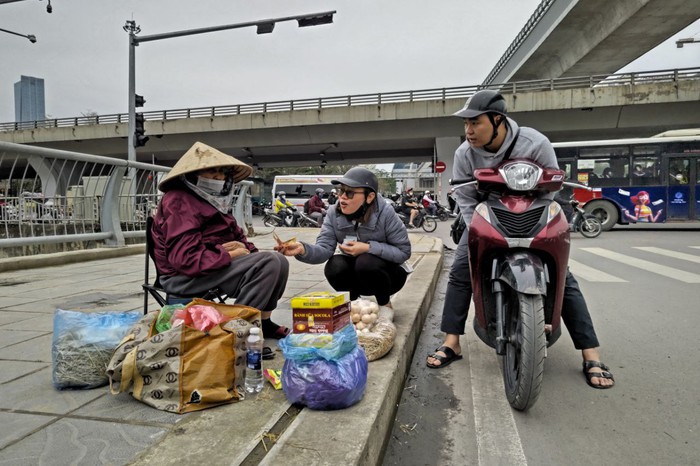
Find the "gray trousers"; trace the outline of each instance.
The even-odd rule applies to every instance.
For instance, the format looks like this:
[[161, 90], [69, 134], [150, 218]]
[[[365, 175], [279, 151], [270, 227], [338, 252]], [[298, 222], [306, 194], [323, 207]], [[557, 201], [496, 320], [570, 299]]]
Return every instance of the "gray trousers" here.
[[280, 253], [267, 251], [259, 251], [235, 258], [228, 267], [216, 271], [200, 277], [191, 277], [183, 275], [168, 277], [160, 277], [161, 284], [168, 294], [194, 296], [206, 293], [210, 289], [217, 287], [234, 299], [236, 303], [256, 308], [262, 311], [270, 311], [274, 310], [285, 289], [289, 272], [289, 264], [287, 258]]

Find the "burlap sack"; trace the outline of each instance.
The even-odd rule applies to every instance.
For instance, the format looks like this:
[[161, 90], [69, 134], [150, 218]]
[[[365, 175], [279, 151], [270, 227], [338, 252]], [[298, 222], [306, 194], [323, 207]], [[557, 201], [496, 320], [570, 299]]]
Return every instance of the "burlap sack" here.
[[245, 342], [251, 326], [260, 326], [261, 315], [258, 309], [240, 305], [226, 305], [198, 299], [188, 305], [210, 305], [232, 319], [226, 323], [216, 326], [206, 333], [187, 326], [181, 325], [161, 333], [156, 333], [155, 324], [159, 311], [150, 312], [136, 324], [118, 346], [107, 368], [111, 393], [116, 394], [129, 390], [133, 397], [155, 408], [176, 413], [190, 412], [237, 401], [242, 398], [245, 366]]

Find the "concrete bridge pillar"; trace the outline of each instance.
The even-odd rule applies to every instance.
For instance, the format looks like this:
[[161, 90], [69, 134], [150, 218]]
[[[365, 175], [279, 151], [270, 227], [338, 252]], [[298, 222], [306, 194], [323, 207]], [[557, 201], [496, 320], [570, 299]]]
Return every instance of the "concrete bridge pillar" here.
[[438, 178], [438, 185], [436, 189], [438, 199], [443, 205], [447, 206], [447, 194], [450, 188], [449, 183], [449, 179], [452, 178], [454, 154], [456, 150], [462, 142], [461, 137], [440, 137], [435, 139], [436, 160], [445, 163], [446, 169]]

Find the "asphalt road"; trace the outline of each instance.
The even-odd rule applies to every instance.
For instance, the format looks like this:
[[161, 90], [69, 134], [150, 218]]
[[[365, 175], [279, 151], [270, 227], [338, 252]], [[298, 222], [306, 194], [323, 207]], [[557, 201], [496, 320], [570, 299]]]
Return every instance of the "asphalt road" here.
[[[653, 231], [633, 228], [612, 230], [595, 239], [586, 239], [577, 234], [572, 237], [571, 268], [587, 300], [601, 344], [602, 360], [610, 366], [618, 383], [612, 390], [596, 390], [587, 386], [581, 371], [581, 353], [575, 350], [566, 331], [547, 353], [543, 390], [536, 405], [526, 413], [514, 412], [505, 401], [498, 362], [493, 351], [476, 338], [468, 322], [466, 335], [461, 338], [465, 357], [440, 371], [425, 367], [425, 356], [442, 342], [439, 327], [447, 275], [454, 254], [446, 250], [445, 262], [431, 310], [421, 336], [384, 460], [384, 465], [577, 465], [600, 464], [633, 465], [700, 465], [698, 438], [700, 417], [697, 331], [700, 327], [700, 232], [667, 228]], [[449, 222], [442, 222], [436, 232], [448, 247], [455, 247], [449, 238]]]

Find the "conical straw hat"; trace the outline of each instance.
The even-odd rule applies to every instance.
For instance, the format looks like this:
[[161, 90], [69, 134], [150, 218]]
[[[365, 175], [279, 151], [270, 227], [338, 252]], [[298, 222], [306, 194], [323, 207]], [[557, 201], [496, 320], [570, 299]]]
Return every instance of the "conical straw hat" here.
[[181, 175], [198, 171], [204, 169], [218, 167], [233, 167], [233, 182], [236, 183], [246, 178], [251, 175], [253, 171], [252, 167], [201, 142], [196, 142], [180, 159], [174, 166], [168, 174], [159, 184], [159, 190], [165, 192], [169, 189], [169, 185], [172, 180], [176, 179]]

